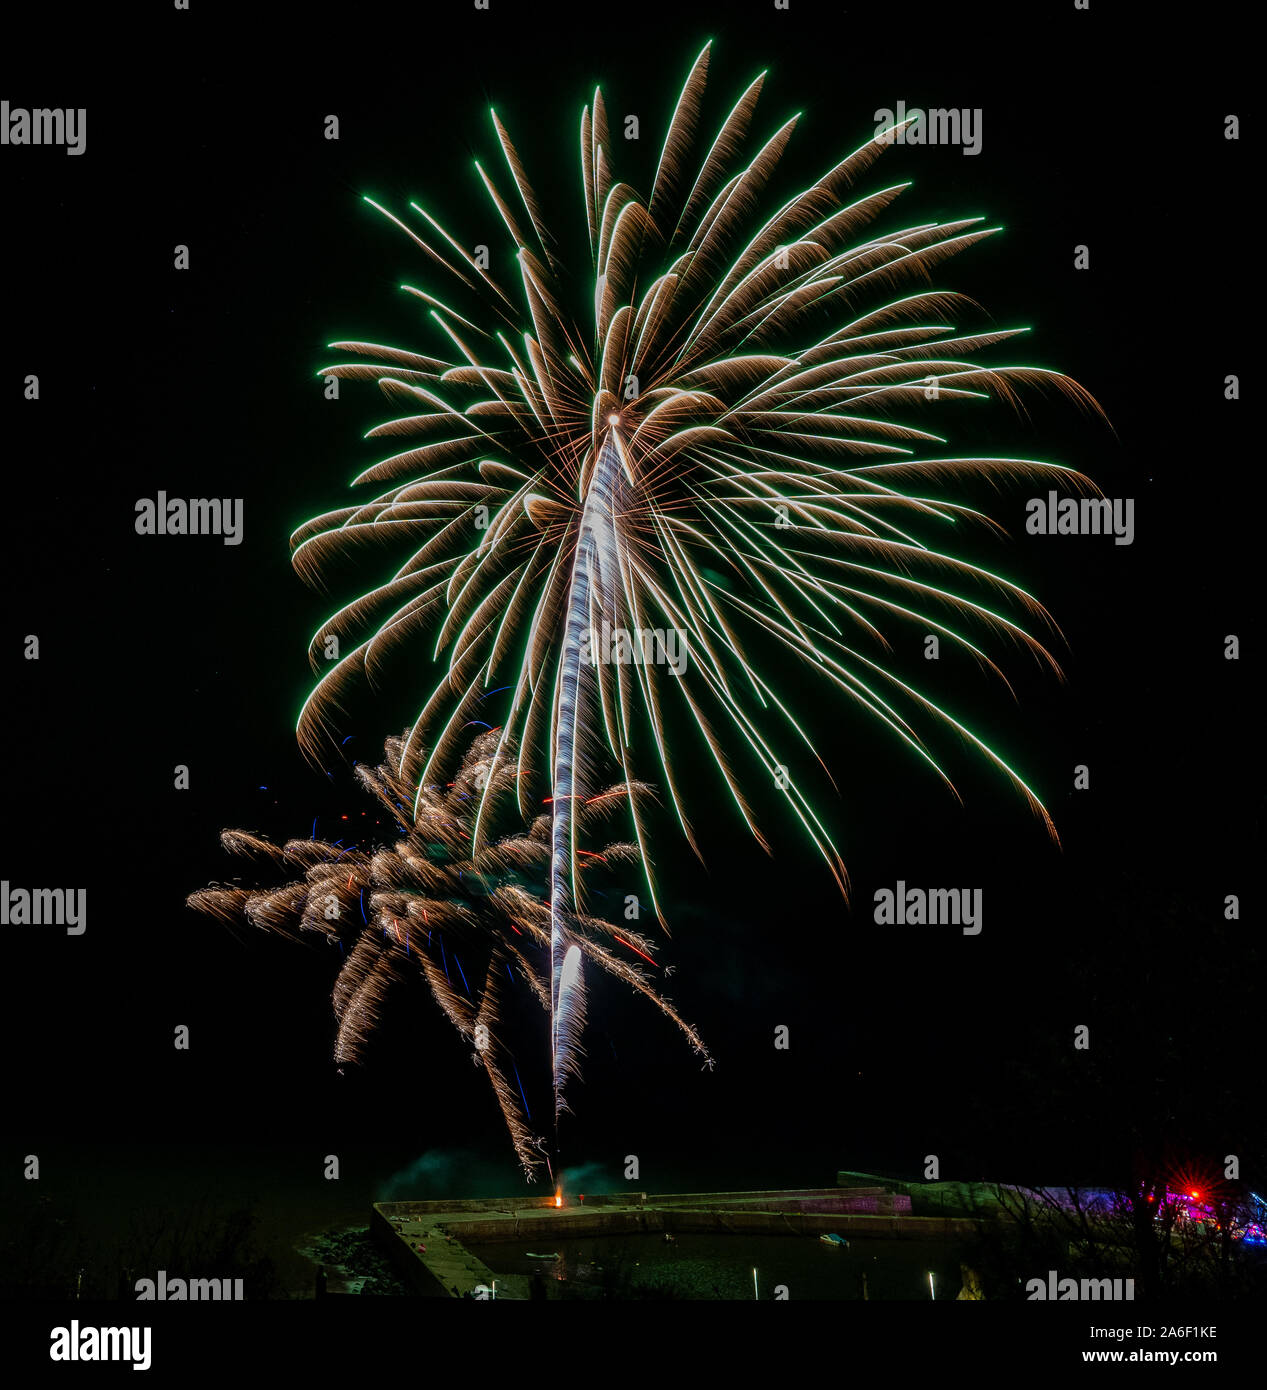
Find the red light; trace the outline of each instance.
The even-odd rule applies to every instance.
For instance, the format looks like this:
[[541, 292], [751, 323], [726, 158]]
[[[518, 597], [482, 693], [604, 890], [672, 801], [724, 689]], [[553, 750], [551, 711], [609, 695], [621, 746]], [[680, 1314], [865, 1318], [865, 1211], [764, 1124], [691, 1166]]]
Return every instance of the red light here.
[[1191, 1198], [1196, 1199], [1200, 1199], [1200, 1194], [1197, 1190], [1190, 1193]]

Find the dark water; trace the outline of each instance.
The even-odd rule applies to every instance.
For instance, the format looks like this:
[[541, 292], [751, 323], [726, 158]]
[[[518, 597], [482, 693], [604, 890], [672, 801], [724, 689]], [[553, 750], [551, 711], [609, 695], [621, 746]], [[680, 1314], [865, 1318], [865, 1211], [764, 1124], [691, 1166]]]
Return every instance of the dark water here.
[[[533, 1241], [474, 1243], [467, 1248], [499, 1275], [544, 1275], [550, 1297], [633, 1297], [691, 1299], [773, 1299], [781, 1285], [790, 1300], [861, 1300], [865, 1273], [869, 1298], [880, 1300], [929, 1300], [929, 1271], [933, 1272], [936, 1297], [954, 1299], [961, 1285], [958, 1254], [952, 1242], [855, 1238], [848, 1249], [830, 1247], [815, 1236], [680, 1235], [670, 1244], [660, 1235], [640, 1234], [559, 1240], [540, 1236]], [[551, 1263], [529, 1258], [529, 1253], [557, 1253], [562, 1259]], [[758, 1272], [754, 1293], [753, 1268]]]
[[[0, 1220], [9, 1254], [0, 1297], [71, 1297], [81, 1281], [85, 1297], [115, 1297], [124, 1277], [154, 1277], [159, 1268], [208, 1277], [244, 1277], [249, 1299], [312, 1298], [317, 1265], [325, 1265], [331, 1291], [386, 1291], [388, 1278], [364, 1235], [373, 1202], [406, 1198], [501, 1197], [525, 1190], [522, 1178], [502, 1152], [333, 1142], [315, 1134], [310, 1140], [281, 1145], [171, 1142], [161, 1146], [42, 1142], [40, 1181], [24, 1182], [15, 1167], [0, 1178]], [[926, 1269], [934, 1268], [938, 1289], [960, 1286], [957, 1262], [945, 1247], [873, 1240], [842, 1252], [800, 1237], [682, 1237], [675, 1247], [632, 1236], [548, 1244], [565, 1252], [568, 1290], [601, 1291], [618, 1279], [634, 1290], [664, 1280], [672, 1297], [751, 1297], [751, 1267], [757, 1265], [763, 1298], [784, 1282], [791, 1297], [855, 1298], [865, 1261], [873, 1298], [926, 1298]], [[770, 1186], [769, 1171], [754, 1160], [751, 1166], [656, 1168], [661, 1191]], [[620, 1189], [622, 1178], [615, 1165], [583, 1162], [565, 1173], [566, 1187], [597, 1191]], [[493, 1270], [533, 1274], [543, 1266], [521, 1259], [530, 1247], [499, 1243], [477, 1253]], [[807, 1161], [777, 1178], [802, 1186], [831, 1181], [835, 1172]], [[333, 1151], [343, 1160], [338, 1180], [325, 1177], [325, 1156]]]
[[[85, 1296], [115, 1297], [124, 1273], [153, 1278], [159, 1268], [189, 1271], [201, 1277], [245, 1277], [248, 1299], [312, 1298], [317, 1265], [325, 1264], [332, 1291], [365, 1280], [377, 1287], [380, 1273], [361, 1251], [331, 1249], [341, 1234], [365, 1231], [374, 1201], [510, 1196], [527, 1189], [505, 1145], [482, 1149], [348, 1141], [347, 1134], [317, 1134], [288, 1144], [182, 1140], [156, 1145], [47, 1140], [31, 1146], [42, 1158], [40, 1181], [23, 1181], [20, 1166], [0, 1174], [0, 1224], [8, 1250], [7, 1270], [0, 1273], [0, 1297], [70, 1297], [81, 1280]], [[658, 1190], [693, 1191], [772, 1186], [771, 1171], [759, 1165], [706, 1168], [656, 1165]], [[615, 1163], [579, 1162], [564, 1173], [566, 1189], [620, 1190], [624, 1179]], [[832, 1181], [835, 1170], [803, 1160], [800, 1167], [773, 1175], [794, 1187]], [[334, 1152], [342, 1159], [338, 1180], [326, 1178], [326, 1155]], [[227, 1234], [238, 1217], [247, 1223], [232, 1239]]]
[[124, 1282], [155, 1275], [158, 1269], [201, 1277], [244, 1277], [248, 1299], [312, 1298], [317, 1264], [327, 1264], [331, 1290], [341, 1290], [340, 1266], [348, 1268], [348, 1278], [372, 1277], [379, 1271], [357, 1250], [339, 1248], [338, 1235], [367, 1228], [373, 1202], [392, 1189], [395, 1154], [349, 1155], [338, 1181], [324, 1179], [325, 1146], [315, 1143], [301, 1150], [169, 1145], [156, 1149], [39, 1145], [43, 1164], [39, 1182], [0, 1182], [0, 1225], [6, 1246], [3, 1296], [70, 1298], [81, 1283], [84, 1296], [114, 1298]]

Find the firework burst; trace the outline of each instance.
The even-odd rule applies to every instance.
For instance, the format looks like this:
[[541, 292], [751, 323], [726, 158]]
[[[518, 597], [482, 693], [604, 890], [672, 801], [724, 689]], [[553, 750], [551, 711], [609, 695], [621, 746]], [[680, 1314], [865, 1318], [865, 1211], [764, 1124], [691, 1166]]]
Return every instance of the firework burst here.
[[[488, 781], [512, 781], [515, 775], [498, 733], [484, 733], [470, 744], [452, 781], [415, 788], [399, 776], [403, 739], [388, 740], [382, 766], [357, 765], [355, 775], [401, 829], [397, 841], [378, 847], [351, 847], [312, 839], [276, 844], [246, 831], [225, 830], [221, 841], [230, 852], [262, 860], [297, 876], [272, 889], [220, 885], [190, 895], [189, 906], [230, 923], [245, 924], [295, 940], [337, 947], [342, 960], [332, 996], [338, 1026], [333, 1057], [339, 1063], [360, 1062], [394, 985], [419, 976], [445, 1017], [474, 1050], [474, 1061], [485, 1070], [526, 1177], [534, 1178], [548, 1151], [545, 1139], [533, 1133], [519, 1070], [503, 1036], [498, 1000], [506, 982], [523, 981], [548, 1014], [551, 999], [539, 962], [550, 957], [551, 913], [539, 892], [548, 870], [551, 840], [550, 816], [540, 815], [529, 825], [473, 843], [473, 821]], [[575, 976], [583, 958], [652, 1001], [680, 1030], [707, 1065], [709, 1054], [695, 1029], [652, 986], [647, 971], [624, 958], [631, 950], [653, 964], [654, 942], [595, 918], [569, 912], [565, 924], [570, 946], [564, 972]], [[617, 785], [580, 803], [574, 811], [578, 825], [594, 831], [621, 806], [648, 796], [645, 787]], [[638, 858], [633, 844], [611, 843], [582, 857], [581, 874], [596, 876]], [[574, 1073], [584, 1019], [583, 995], [565, 990], [569, 1012], [558, 1024], [569, 1045], [569, 1063]]]
[[[396, 449], [357, 477], [368, 498], [304, 524], [292, 537], [294, 568], [316, 586], [350, 553], [382, 545], [400, 551], [389, 577], [323, 622], [309, 652], [322, 676], [298, 717], [300, 744], [321, 761], [354, 682], [383, 678], [389, 654], [420, 641], [441, 670], [397, 753], [412, 815], [474, 714], [495, 690], [505, 716], [490, 744], [497, 775], [480, 791], [471, 825], [472, 853], [479, 853], [497, 795], [515, 796], [523, 815], [549, 794], [549, 991], [557, 1114], [585, 1001], [570, 914], [584, 912], [582, 807], [607, 777], [654, 780], [687, 840], [696, 845], [668, 720], [678, 700], [752, 835], [766, 845], [741, 782], [744, 762], [760, 768], [847, 891], [842, 855], [788, 765], [813, 742], [745, 647], [759, 633], [922, 759], [953, 790], [929, 735], [948, 729], [1000, 772], [1055, 835], [1035, 791], [985, 740], [893, 668], [889, 633], [905, 625], [936, 634], [1003, 678], [986, 646], [993, 641], [1056, 665], [1030, 627], [1048, 621], [1037, 602], [1014, 584], [925, 540], [963, 520], [993, 524], [961, 500], [964, 482], [1040, 476], [1054, 485], [1092, 486], [1070, 469], [1027, 459], [953, 455], [942, 437], [909, 421], [933, 404], [976, 398], [1016, 403], [1018, 388], [1051, 386], [1094, 411], [1094, 401], [1067, 377], [1036, 367], [983, 361], [1023, 329], [968, 332], [955, 325], [966, 301], [932, 281], [934, 268], [997, 231], [975, 219], [878, 227], [907, 186], [854, 187], [902, 127], [871, 139], [791, 198], [762, 209], [796, 119], [749, 143], [763, 75], [742, 93], [710, 142], [698, 142], [709, 48], [691, 66], [646, 197], [617, 177], [601, 91], [581, 115], [579, 155], [593, 279], [584, 314], [573, 315], [562, 254], [506, 129], [491, 116], [506, 171], [501, 184], [480, 164], [477, 174], [514, 249], [491, 267], [415, 203], [403, 217], [372, 204], [417, 246], [437, 281], [432, 290], [405, 286], [429, 315], [436, 355], [356, 341], [330, 345], [344, 356], [320, 375], [377, 384], [397, 414], [368, 434]], [[681, 635], [690, 659], [680, 674], [661, 661], [597, 661], [586, 636], [602, 630]], [[653, 910], [660, 917], [643, 808], [631, 797], [633, 839]], [[345, 654], [332, 668], [324, 658], [332, 634]]]

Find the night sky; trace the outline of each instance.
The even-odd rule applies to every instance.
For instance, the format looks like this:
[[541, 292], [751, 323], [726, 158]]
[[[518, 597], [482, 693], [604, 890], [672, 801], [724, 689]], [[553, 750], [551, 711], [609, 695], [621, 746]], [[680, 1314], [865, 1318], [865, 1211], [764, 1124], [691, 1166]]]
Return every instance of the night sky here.
[[[1251, 852], [1262, 834], [1254, 701], [1256, 472], [1244, 400], [1224, 400], [1224, 376], [1247, 373], [1246, 148], [1222, 133], [1247, 84], [1204, 29], [1158, 66], [1132, 20], [1059, 3], [1007, 9], [754, 3], [625, 7], [533, 5], [294, 8], [280, 24], [195, 3], [110, 21], [111, 63], [93, 63], [89, 28], [74, 30], [81, 67], [50, 42], [10, 53], [2, 95], [12, 104], [88, 107], [87, 153], [4, 148], [6, 304], [3, 364], [8, 775], [2, 875], [12, 884], [87, 887], [87, 933], [3, 927], [10, 1054], [6, 1080], [5, 1193], [22, 1202], [21, 1158], [38, 1152], [51, 1195], [110, 1171], [200, 1192], [211, 1169], [252, 1196], [266, 1172], [325, 1201], [321, 1156], [336, 1152], [366, 1198], [424, 1154], [464, 1154], [471, 1188], [514, 1191], [523, 1186], [488, 1088], [423, 990], [403, 993], [365, 1068], [334, 1074], [331, 959], [258, 934], [234, 934], [183, 906], [190, 891], [254, 869], [219, 848], [226, 825], [284, 837], [375, 817], [343, 766], [329, 779], [300, 758], [293, 723], [310, 685], [306, 640], [333, 605], [292, 574], [286, 539], [299, 522], [343, 503], [347, 483], [376, 457], [361, 435], [388, 415], [374, 387], [349, 384], [329, 403], [315, 375], [332, 340], [361, 338], [429, 352], [435, 343], [399, 283], [423, 276], [421, 254], [359, 200], [365, 192], [397, 210], [416, 197], [467, 241], [505, 249], [471, 163], [498, 156], [485, 108], [495, 104], [567, 249], [583, 305], [588, 271], [576, 149], [579, 112], [600, 80], [612, 114], [639, 113], [643, 138], [619, 150], [621, 175], [645, 190], [680, 83], [704, 40], [715, 39], [705, 123], [714, 126], [758, 70], [770, 69], [756, 131], [805, 112], [769, 201], [781, 200], [873, 134], [875, 110], [906, 104], [982, 109], [983, 149], [897, 147], [865, 177], [864, 187], [914, 180], [889, 222], [981, 215], [1007, 229], [938, 272], [1000, 324], [1034, 328], [1015, 356], [1069, 373], [1097, 397], [1113, 426], [1034, 395], [1027, 418], [985, 406], [946, 417], [959, 452], [1030, 454], [1074, 466], [1135, 507], [1135, 542], [1024, 534], [1028, 482], [972, 495], [1010, 534], [970, 539], [970, 553], [1038, 595], [1060, 626], [1066, 683], [1009, 658], [1017, 698], [949, 660], [936, 687], [1007, 753], [1045, 799], [1063, 839], [1058, 851], [1003, 779], [951, 750], [962, 806], [895, 744], [791, 667], [776, 682], [812, 729], [841, 794], [818, 798], [854, 878], [849, 907], [804, 839], [787, 831], [776, 796], [753, 795], [775, 853], [763, 856], [687, 744], [705, 870], [668, 834], [655, 847], [672, 936], [673, 998], [718, 1058], [706, 1074], [669, 1024], [607, 982], [592, 987], [584, 1085], [573, 1088], [563, 1159], [616, 1177], [636, 1152], [647, 1191], [830, 1184], [841, 1167], [915, 1179], [934, 1153], [944, 1176], [1054, 1182], [1125, 1180], [1140, 1152], [1165, 1146], [1200, 1165], [1233, 1151], [1265, 1161], [1253, 1006], [1263, 978]], [[897, 882], [982, 888], [984, 932], [874, 924], [872, 894]], [[244, 499], [244, 542], [136, 535], [135, 504], [158, 494]], [[409, 693], [361, 711], [350, 752], [370, 760], [409, 716]], [[1090, 1025], [1092, 1051], [1072, 1052], [1077, 1024]], [[1240, 894], [1241, 920], [1224, 921], [1224, 895]], [[172, 1048], [175, 1025], [190, 1026], [190, 1051]], [[175, 765], [190, 766], [191, 790], [173, 789]], [[191, 269], [173, 270], [175, 245], [190, 246]]]

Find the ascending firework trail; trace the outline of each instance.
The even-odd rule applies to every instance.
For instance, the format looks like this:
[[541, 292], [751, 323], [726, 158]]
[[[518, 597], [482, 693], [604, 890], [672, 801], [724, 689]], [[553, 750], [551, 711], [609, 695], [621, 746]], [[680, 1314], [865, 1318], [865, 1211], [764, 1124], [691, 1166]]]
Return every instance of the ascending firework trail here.
[[[790, 118], [753, 150], [747, 143], [764, 76], [748, 86], [694, 163], [709, 52], [705, 47], [681, 91], [647, 197], [617, 179], [601, 91], [581, 115], [581, 172], [593, 274], [574, 313], [575, 283], [503, 125], [492, 117], [510, 180], [506, 195], [478, 163], [478, 176], [515, 247], [516, 293], [501, 286], [481, 245], [473, 255], [416, 203], [407, 222], [376, 204], [442, 274], [432, 288], [404, 287], [427, 308], [440, 356], [352, 341], [331, 345], [356, 359], [321, 368], [322, 376], [376, 382], [398, 413], [368, 435], [404, 445], [360, 474], [370, 498], [307, 522], [292, 537], [296, 571], [317, 585], [344, 554], [384, 544], [402, 552], [389, 577], [336, 612], [314, 635], [310, 656], [320, 670], [333, 635], [345, 654], [322, 677], [301, 711], [297, 735], [308, 754], [322, 759], [351, 683], [385, 677], [387, 654], [424, 638], [443, 670], [401, 745], [397, 772], [418, 801], [461, 746], [471, 720], [502, 715], [490, 761], [514, 772], [485, 782], [472, 823], [472, 852], [478, 852], [498, 795], [514, 797], [524, 818], [549, 805], [549, 996], [556, 1127], [584, 1016], [585, 910], [580, 806], [599, 796], [604, 775], [629, 788], [654, 783], [694, 848], [669, 706], [699, 733], [741, 819], [765, 845], [741, 783], [759, 768], [846, 891], [843, 859], [803, 790], [821, 759], [749, 646], [813, 671], [951, 785], [932, 735], [967, 744], [1007, 777], [1054, 836], [1048, 815], [1024, 778], [950, 711], [898, 675], [888, 634], [902, 624], [958, 647], [1002, 679], [987, 644], [1019, 646], [1055, 670], [1054, 660], [1026, 625], [1047, 620], [1039, 604], [1009, 580], [938, 548], [929, 537], [988, 520], [964, 501], [963, 483], [1041, 476], [1046, 484], [1091, 489], [1076, 471], [1035, 460], [950, 454], [944, 438], [909, 422], [910, 413], [969, 399], [1014, 401], [1017, 388], [1051, 386], [1093, 411], [1093, 400], [1067, 377], [1035, 367], [981, 361], [1023, 329], [968, 330], [955, 323], [968, 301], [932, 281], [933, 268], [994, 232], [976, 219], [877, 228], [907, 184], [858, 193], [854, 184], [909, 122], [875, 136], [792, 198], [771, 201], [767, 191], [797, 121]], [[637, 634], [674, 632], [689, 661], [597, 659], [587, 639], [603, 625]], [[662, 920], [649, 853], [646, 797], [625, 796], [650, 909]]]

